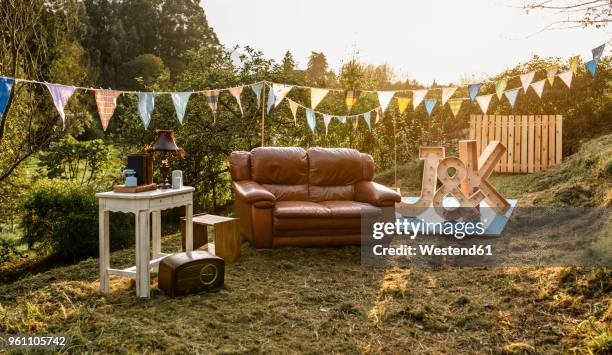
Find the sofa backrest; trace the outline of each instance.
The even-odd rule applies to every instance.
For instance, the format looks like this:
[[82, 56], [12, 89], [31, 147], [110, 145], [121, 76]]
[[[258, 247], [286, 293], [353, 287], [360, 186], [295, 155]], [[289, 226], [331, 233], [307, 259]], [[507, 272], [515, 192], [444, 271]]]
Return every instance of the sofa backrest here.
[[374, 171], [374, 164], [370, 155], [361, 153], [354, 149], [338, 148], [310, 148], [307, 153], [303, 148], [293, 147], [262, 147], [254, 149], [250, 152], [233, 152], [230, 157], [230, 171], [233, 181], [252, 180], [259, 183], [275, 195], [278, 200], [309, 200], [314, 201], [337, 200], [352, 200], [354, 196], [354, 183], [365, 180], [372, 180]]

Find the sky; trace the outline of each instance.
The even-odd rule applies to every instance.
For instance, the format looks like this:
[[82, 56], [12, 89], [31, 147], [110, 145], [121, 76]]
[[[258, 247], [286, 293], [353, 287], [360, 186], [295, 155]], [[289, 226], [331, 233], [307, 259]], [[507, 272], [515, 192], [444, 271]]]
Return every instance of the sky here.
[[429, 86], [434, 80], [439, 84], [455, 83], [468, 76], [480, 78], [495, 74], [530, 59], [532, 55], [566, 57], [580, 55], [587, 60], [591, 59], [590, 50], [612, 38], [612, 28], [601, 29], [589, 28], [546, 31], [533, 35], [560, 18], [559, 14], [538, 11], [527, 14], [519, 8], [523, 0], [472, 0], [468, 1], [436, 0], [431, 1], [387, 0], [364, 1], [360, 0], [271, 0], [262, 1], [241, 0], [201, 0], [209, 23], [223, 44], [229, 47], [249, 45], [263, 52], [265, 56], [280, 62], [287, 50], [291, 51], [300, 69], [305, 69], [311, 51], [323, 52], [327, 57], [330, 67], [336, 71], [357, 50], [359, 60], [364, 63], [391, 65], [399, 80], [414, 79]]

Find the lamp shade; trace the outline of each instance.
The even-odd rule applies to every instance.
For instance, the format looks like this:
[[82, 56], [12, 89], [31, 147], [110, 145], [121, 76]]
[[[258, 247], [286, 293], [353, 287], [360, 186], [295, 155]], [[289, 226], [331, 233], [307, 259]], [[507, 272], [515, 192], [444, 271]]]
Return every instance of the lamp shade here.
[[177, 146], [175, 141], [174, 132], [171, 130], [161, 130], [157, 129], [156, 132], [157, 137], [156, 141], [153, 146], [148, 151], [182, 151], [182, 149]]

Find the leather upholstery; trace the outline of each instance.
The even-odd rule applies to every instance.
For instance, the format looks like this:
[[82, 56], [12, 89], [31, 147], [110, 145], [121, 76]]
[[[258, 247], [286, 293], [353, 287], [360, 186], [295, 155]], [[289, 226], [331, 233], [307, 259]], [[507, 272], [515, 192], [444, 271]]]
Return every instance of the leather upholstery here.
[[388, 219], [394, 219], [394, 203], [400, 200], [400, 195], [394, 191], [371, 181], [374, 174], [374, 163], [372, 157], [352, 149], [338, 148], [312, 148], [307, 151], [301, 148], [264, 147], [255, 149], [250, 152], [233, 152], [229, 158], [230, 172], [236, 192], [235, 215], [240, 218], [240, 232], [257, 248], [296, 246], [359, 245], [361, 241], [361, 220], [363, 213], [381, 214]]

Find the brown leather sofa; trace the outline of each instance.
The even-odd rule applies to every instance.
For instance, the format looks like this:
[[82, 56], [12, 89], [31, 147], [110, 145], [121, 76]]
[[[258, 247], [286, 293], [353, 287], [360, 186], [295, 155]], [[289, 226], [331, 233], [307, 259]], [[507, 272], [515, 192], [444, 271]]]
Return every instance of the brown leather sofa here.
[[400, 201], [400, 195], [394, 191], [372, 181], [374, 170], [374, 163], [372, 157], [353, 149], [333, 148], [312, 148], [307, 151], [296, 147], [261, 147], [248, 152], [240, 151], [232, 153], [230, 157], [230, 170], [236, 194], [235, 203], [235, 215], [240, 218], [240, 232], [257, 248], [269, 248], [291, 246], [359, 245], [361, 241], [361, 213], [382, 214], [387, 220], [394, 220], [394, 204]]

